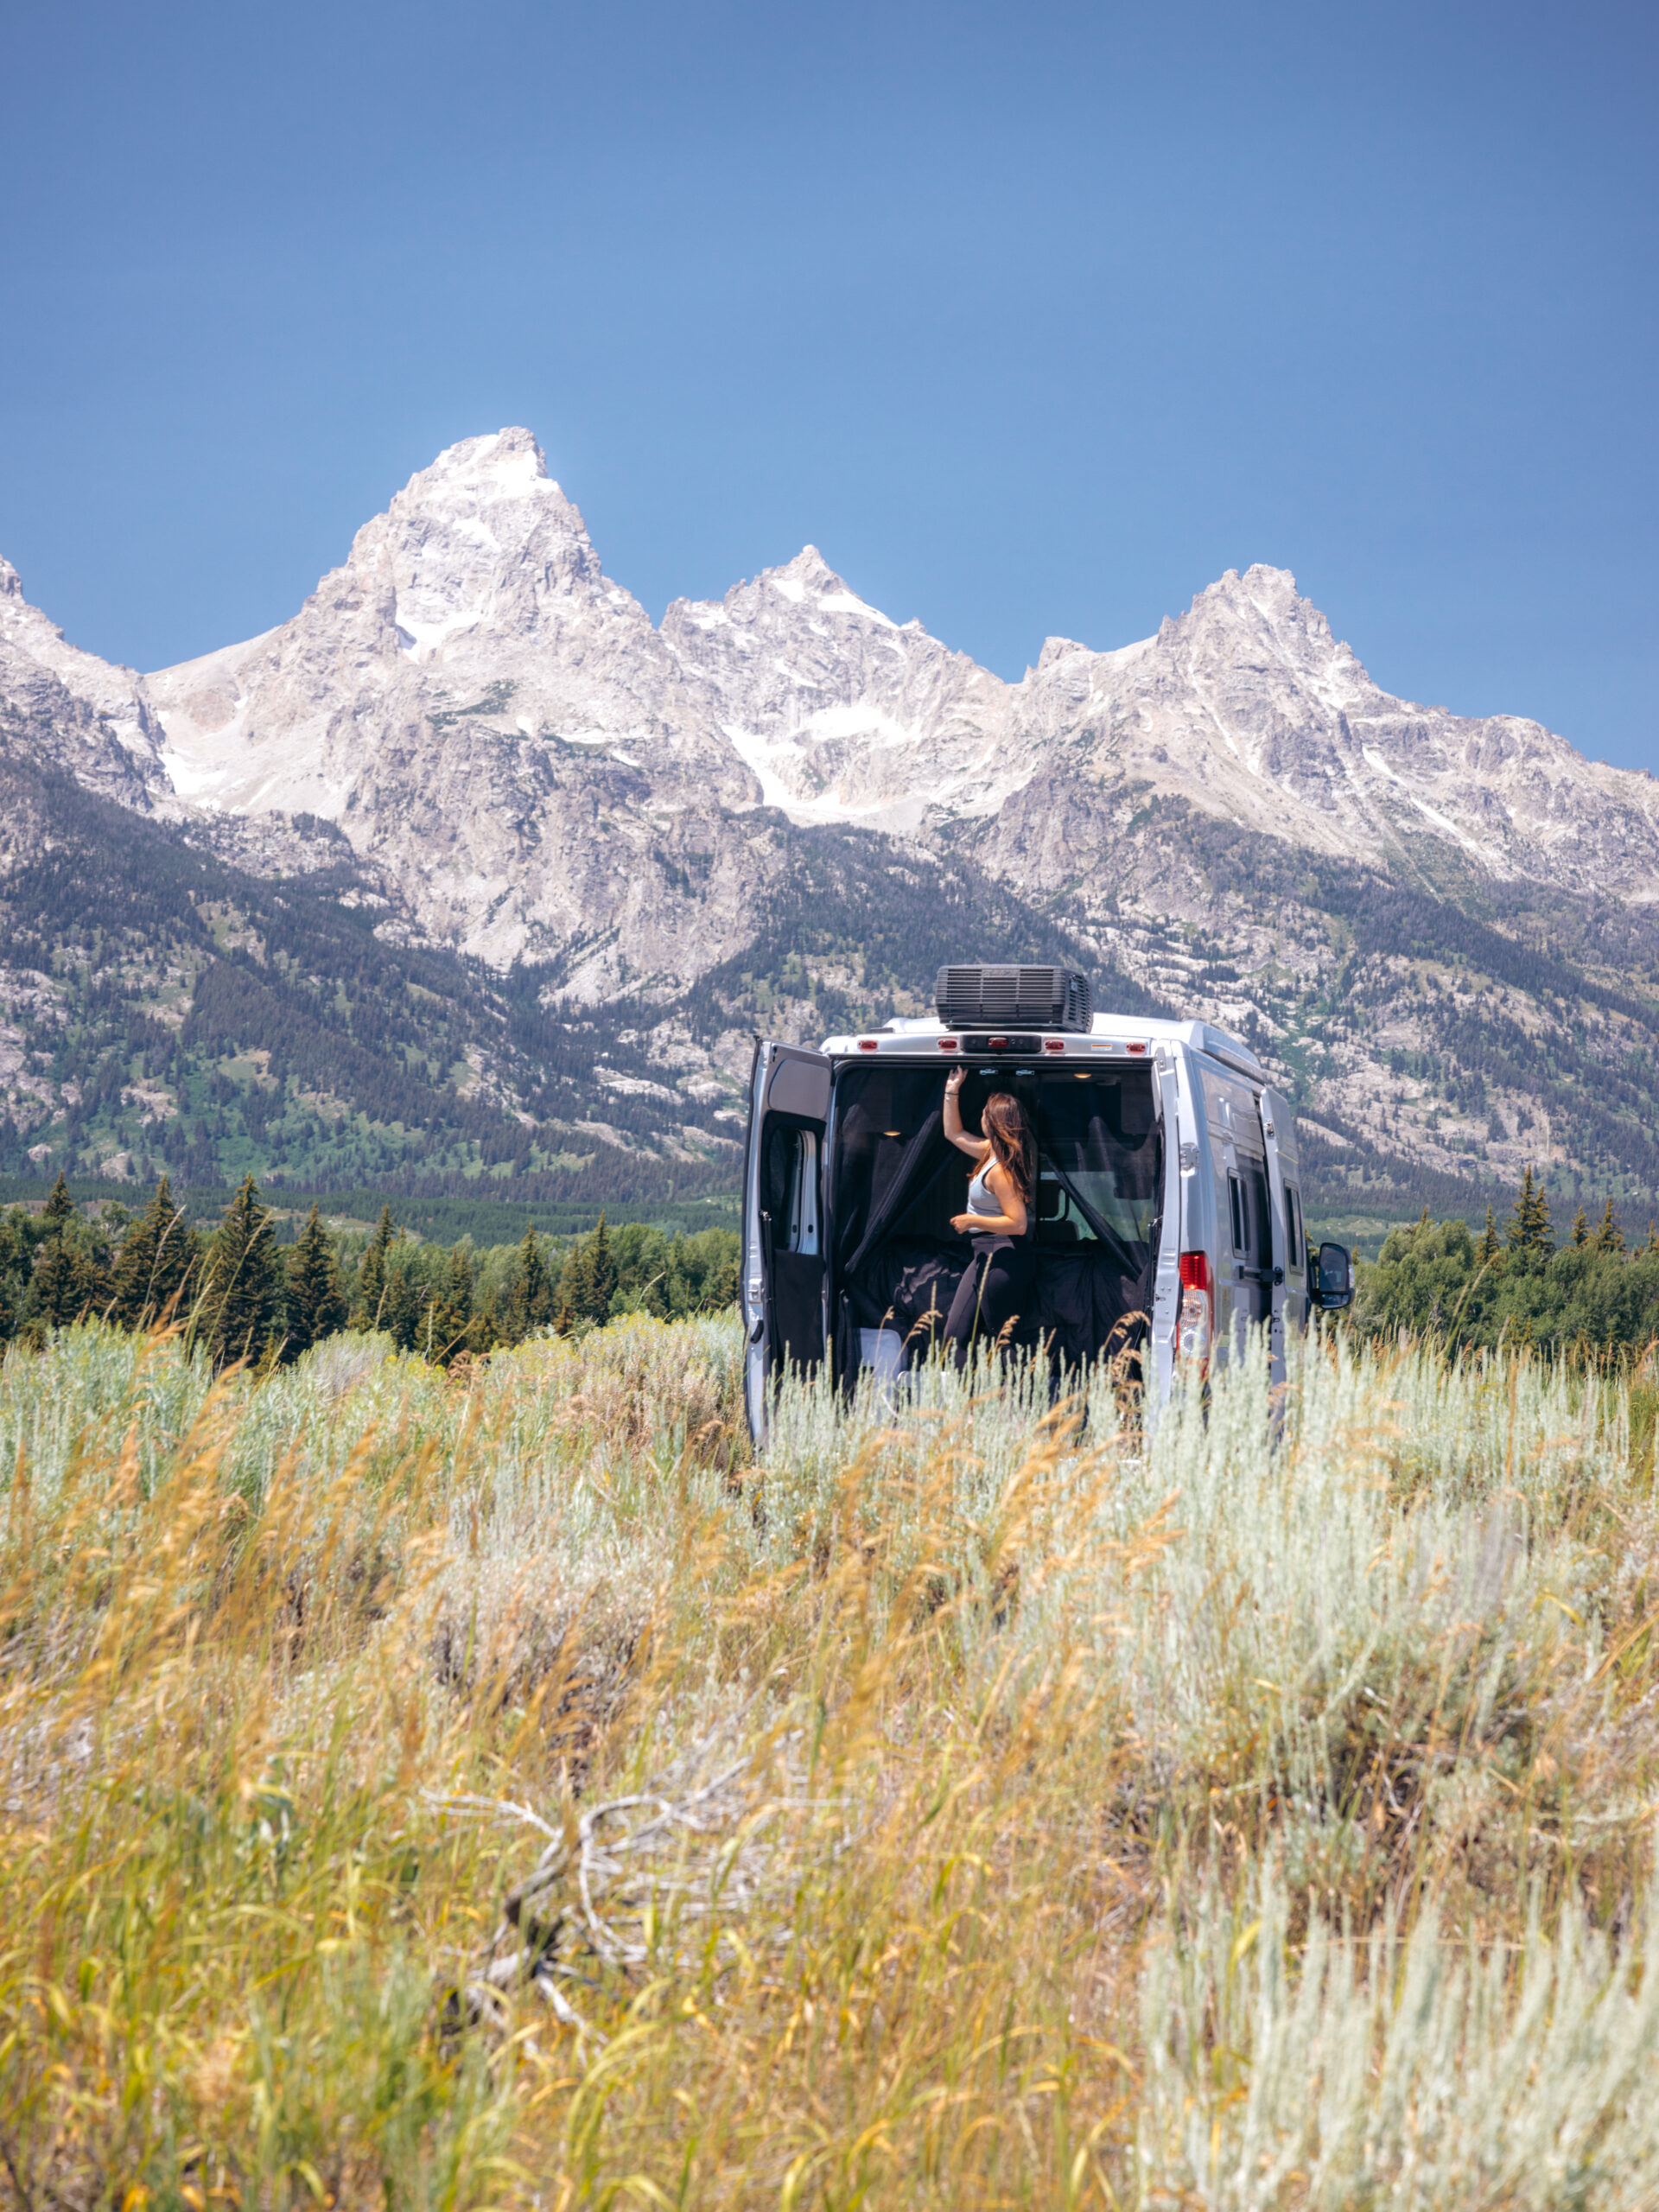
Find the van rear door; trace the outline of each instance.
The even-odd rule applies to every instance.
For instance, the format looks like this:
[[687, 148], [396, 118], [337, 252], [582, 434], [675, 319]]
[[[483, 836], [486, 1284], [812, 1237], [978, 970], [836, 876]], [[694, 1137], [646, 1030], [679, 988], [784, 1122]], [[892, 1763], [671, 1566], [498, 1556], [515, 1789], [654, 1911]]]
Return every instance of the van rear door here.
[[788, 1364], [810, 1370], [823, 1359], [824, 1338], [824, 1239], [821, 1230], [824, 1139], [830, 1104], [831, 1062], [823, 1052], [759, 1039], [752, 1069], [750, 1112], [744, 1181], [743, 1259], [740, 1294], [747, 1338], [745, 1371], [746, 1404], [751, 1434], [758, 1443], [764, 1438], [767, 1398], [773, 1377]]
[[1154, 1059], [1158, 1108], [1162, 1128], [1164, 1186], [1161, 1201], [1160, 1241], [1154, 1278], [1147, 1382], [1154, 1404], [1167, 1399], [1173, 1378], [1179, 1314], [1181, 1300], [1180, 1256], [1185, 1240], [1182, 1215], [1183, 1184], [1179, 1077], [1173, 1057], [1160, 1048]]
[[1294, 1157], [1294, 1110], [1281, 1095], [1267, 1088], [1261, 1096], [1261, 1116], [1265, 1144], [1273, 1229], [1271, 1248], [1272, 1281], [1269, 1337], [1273, 1382], [1279, 1383], [1285, 1378], [1285, 1336], [1287, 1288], [1300, 1241], [1284, 1175], [1284, 1151]]

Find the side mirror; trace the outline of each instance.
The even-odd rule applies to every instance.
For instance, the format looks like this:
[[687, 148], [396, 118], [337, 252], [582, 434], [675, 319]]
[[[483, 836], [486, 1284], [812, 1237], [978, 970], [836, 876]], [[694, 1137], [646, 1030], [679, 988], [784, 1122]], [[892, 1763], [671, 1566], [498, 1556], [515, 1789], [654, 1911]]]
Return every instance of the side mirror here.
[[1354, 1289], [1354, 1268], [1351, 1252], [1338, 1243], [1322, 1243], [1316, 1254], [1310, 1255], [1308, 1268], [1308, 1295], [1311, 1306], [1324, 1311], [1342, 1311], [1351, 1305]]

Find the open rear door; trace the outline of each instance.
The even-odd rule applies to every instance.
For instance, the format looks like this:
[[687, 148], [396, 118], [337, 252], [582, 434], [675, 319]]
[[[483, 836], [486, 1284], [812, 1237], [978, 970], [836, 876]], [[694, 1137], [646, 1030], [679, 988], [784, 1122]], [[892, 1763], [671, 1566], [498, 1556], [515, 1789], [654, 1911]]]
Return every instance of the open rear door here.
[[1179, 1256], [1183, 1243], [1181, 1211], [1183, 1192], [1178, 1073], [1172, 1057], [1161, 1051], [1155, 1055], [1156, 1094], [1162, 1129], [1164, 1184], [1159, 1244], [1154, 1275], [1150, 1335], [1150, 1360], [1146, 1379], [1148, 1400], [1154, 1405], [1167, 1398], [1172, 1381], [1181, 1292]]
[[824, 1345], [824, 1261], [822, 1211], [824, 1137], [829, 1112], [831, 1062], [823, 1053], [765, 1040], [758, 1042], [752, 1073], [750, 1113], [744, 1185], [743, 1249], [740, 1296], [746, 1332], [746, 1405], [751, 1433], [757, 1444], [764, 1439], [768, 1395], [773, 1379], [787, 1364], [811, 1370], [823, 1359]]
[[1269, 1317], [1269, 1342], [1272, 1382], [1276, 1385], [1285, 1382], [1286, 1314], [1287, 1281], [1294, 1255], [1289, 1247], [1293, 1231], [1287, 1206], [1280, 1138], [1287, 1137], [1294, 1128], [1293, 1110], [1283, 1096], [1268, 1089], [1262, 1095], [1261, 1115], [1264, 1139], [1273, 1230], [1270, 1266], [1272, 1278]]

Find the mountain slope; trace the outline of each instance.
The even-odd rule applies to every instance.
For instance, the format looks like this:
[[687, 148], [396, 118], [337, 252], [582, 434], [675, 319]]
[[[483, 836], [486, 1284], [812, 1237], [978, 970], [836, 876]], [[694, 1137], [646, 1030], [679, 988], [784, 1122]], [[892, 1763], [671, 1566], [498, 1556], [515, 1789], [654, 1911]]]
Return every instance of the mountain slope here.
[[925, 859], [874, 836], [771, 824], [777, 906], [770, 937], [667, 1007], [626, 996], [602, 1007], [547, 1000], [544, 969], [493, 970], [442, 947], [387, 940], [344, 840], [332, 875], [262, 878], [180, 836], [176, 825], [114, 803], [40, 757], [36, 728], [0, 708], [0, 1173], [66, 1168], [130, 1182], [167, 1171], [194, 1184], [230, 1181], [250, 1169], [276, 1184], [456, 1191], [493, 1178], [527, 1198], [639, 1203], [729, 1185], [741, 1145], [751, 1030], [758, 1020], [856, 1026], [904, 990], [914, 955], [938, 964], [970, 926], [999, 957], [1077, 957], [1077, 942], [969, 865]]
[[[1462, 718], [1386, 695], [1283, 570], [1230, 571], [1149, 639], [1105, 652], [1054, 638], [1015, 684], [862, 601], [812, 548], [709, 602], [676, 601], [659, 626], [612, 580], [528, 431], [465, 440], [410, 480], [293, 619], [247, 642], [143, 678], [72, 648], [0, 568], [0, 685], [10, 757], [114, 804], [77, 849], [88, 911], [49, 943], [28, 911], [48, 890], [23, 868], [67, 803], [22, 791], [1, 838], [14, 925], [39, 974], [85, 970], [87, 916], [101, 911], [94, 849], [125, 819], [237, 878], [223, 899], [264, 942], [271, 886], [315, 934], [317, 976], [355, 946], [391, 963], [369, 993], [418, 995], [417, 963], [437, 963], [474, 1066], [464, 1081], [423, 1044], [416, 1147], [378, 1120], [391, 1096], [365, 1064], [340, 1062], [386, 1173], [446, 1176], [495, 1166], [565, 1176], [717, 1168], [753, 1022], [802, 1035], [921, 1002], [938, 958], [1040, 947], [1088, 961], [1109, 997], [1205, 1014], [1251, 1035], [1311, 1122], [1329, 1188], [1394, 1203], [1429, 1187], [1477, 1195], [1532, 1160], [1559, 1186], [1659, 1193], [1653, 1126], [1659, 1000], [1659, 784], [1584, 760], [1564, 740], [1520, 717]], [[190, 982], [192, 1036], [237, 1046], [286, 1020], [249, 952], [234, 979]], [[485, 1136], [458, 1103], [486, 1091], [517, 1130]], [[289, 1072], [321, 1097], [322, 1043], [314, 1040]], [[47, 1144], [34, 1107], [17, 1101], [34, 1151]]]
[[1074, 788], [1136, 783], [1281, 842], [1446, 884], [1467, 876], [1651, 901], [1659, 897], [1659, 782], [1589, 761], [1539, 724], [1510, 715], [1467, 719], [1384, 694], [1284, 571], [1259, 567], [1225, 575], [1144, 643], [1107, 655], [1052, 639], [1024, 688], [1017, 720], [1041, 741], [1046, 765]]
[[[770, 841], [731, 836], [722, 810], [753, 806], [760, 790], [734, 753], [710, 764], [703, 700], [631, 594], [605, 579], [578, 513], [550, 480], [527, 432], [506, 432], [449, 450], [358, 534], [345, 565], [325, 579], [297, 616], [273, 632], [148, 679], [167, 737], [166, 766], [176, 789], [201, 808], [254, 817], [303, 812], [335, 823], [423, 933], [504, 969], [516, 960], [556, 961], [570, 986], [599, 998], [642, 972], [675, 986], [744, 941], [770, 866]], [[696, 964], [687, 963], [678, 887], [694, 875], [699, 884]]]

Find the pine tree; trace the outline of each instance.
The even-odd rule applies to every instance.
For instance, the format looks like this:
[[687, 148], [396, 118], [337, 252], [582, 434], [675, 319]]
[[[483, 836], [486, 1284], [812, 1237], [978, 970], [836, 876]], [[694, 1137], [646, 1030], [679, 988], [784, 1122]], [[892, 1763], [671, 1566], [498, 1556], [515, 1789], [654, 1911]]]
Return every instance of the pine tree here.
[[1574, 1249], [1582, 1249], [1590, 1243], [1591, 1233], [1586, 1214], [1584, 1208], [1580, 1206], [1574, 1217], [1572, 1225], [1572, 1243]]
[[447, 1367], [466, 1346], [473, 1320], [474, 1279], [469, 1250], [465, 1243], [458, 1243], [452, 1251], [441, 1292], [429, 1310], [427, 1332], [429, 1357]]
[[33, 1301], [41, 1318], [55, 1326], [68, 1326], [81, 1317], [86, 1307], [81, 1268], [74, 1248], [60, 1235], [49, 1237], [38, 1249], [32, 1275]]
[[318, 1342], [346, 1327], [347, 1311], [333, 1243], [321, 1222], [319, 1207], [315, 1202], [305, 1225], [289, 1257], [286, 1273], [286, 1357], [294, 1361]]
[[283, 1271], [270, 1217], [250, 1173], [230, 1203], [210, 1246], [206, 1269], [204, 1334], [214, 1366], [260, 1359], [279, 1319]]
[[77, 1209], [67, 1191], [65, 1174], [60, 1171], [46, 1203], [41, 1219], [46, 1236], [63, 1236], [77, 1219]]
[[389, 1326], [386, 1313], [388, 1281], [386, 1259], [396, 1236], [389, 1205], [383, 1208], [381, 1218], [365, 1251], [359, 1268], [350, 1317], [351, 1326], [362, 1330], [374, 1330]]
[[506, 1320], [512, 1341], [520, 1341], [533, 1330], [545, 1326], [553, 1315], [556, 1294], [536, 1230], [532, 1225], [527, 1231], [519, 1249], [518, 1264], [507, 1309]]
[[1625, 1249], [1625, 1240], [1614, 1212], [1611, 1196], [1605, 1202], [1604, 1212], [1594, 1236], [1594, 1247], [1598, 1253], [1605, 1255], [1622, 1254]]
[[467, 1344], [473, 1354], [480, 1358], [486, 1357], [503, 1341], [495, 1309], [492, 1305], [477, 1310], [467, 1334]]
[[406, 1352], [428, 1349], [429, 1300], [411, 1279], [404, 1254], [395, 1252], [385, 1266], [384, 1291], [378, 1304], [379, 1318], [377, 1325], [391, 1335], [398, 1350]]
[[67, 1326], [107, 1305], [111, 1292], [108, 1272], [99, 1253], [87, 1242], [62, 1171], [59, 1173], [40, 1218], [41, 1237], [34, 1255], [31, 1279], [31, 1300], [38, 1317], [55, 1326]]
[[554, 1284], [542, 1243], [532, 1228], [527, 1234], [521, 1256], [524, 1311], [531, 1327], [544, 1327], [551, 1320], [554, 1300]]
[[146, 1211], [130, 1227], [122, 1243], [114, 1274], [111, 1318], [127, 1328], [138, 1329], [176, 1319], [194, 1270], [196, 1255], [181, 1211], [173, 1205], [168, 1177], [163, 1173]]
[[617, 1288], [618, 1272], [614, 1255], [610, 1243], [605, 1213], [601, 1211], [586, 1258], [587, 1317], [601, 1325], [609, 1318], [611, 1302]]
[[560, 1278], [555, 1319], [560, 1334], [567, 1333], [576, 1325], [591, 1319], [591, 1292], [590, 1248], [588, 1241], [578, 1240], [569, 1249]]
[[1492, 1206], [1489, 1204], [1486, 1212], [1484, 1230], [1478, 1249], [1479, 1262], [1484, 1266], [1489, 1266], [1497, 1257], [1501, 1248]]
[[1547, 1257], [1553, 1249], [1548, 1199], [1530, 1166], [1524, 1170], [1522, 1185], [1511, 1215], [1506, 1243], [1510, 1249], [1532, 1261]]

